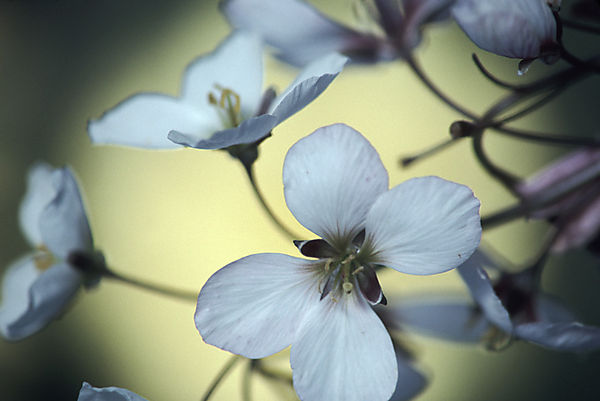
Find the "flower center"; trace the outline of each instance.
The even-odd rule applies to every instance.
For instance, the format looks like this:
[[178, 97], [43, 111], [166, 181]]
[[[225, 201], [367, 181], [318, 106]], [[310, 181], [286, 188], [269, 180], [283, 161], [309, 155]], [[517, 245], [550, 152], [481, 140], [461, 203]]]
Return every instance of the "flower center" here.
[[54, 264], [56, 260], [54, 256], [48, 249], [45, 245], [42, 245], [37, 247], [35, 255], [33, 257], [34, 263], [36, 267], [39, 271], [45, 271]]
[[239, 126], [239, 125], [243, 119], [241, 113], [241, 103], [239, 94], [231, 89], [223, 87], [215, 83], [215, 89], [217, 90], [217, 94], [210, 92], [208, 94], [208, 102], [216, 108], [224, 127], [229, 128], [233, 128]]

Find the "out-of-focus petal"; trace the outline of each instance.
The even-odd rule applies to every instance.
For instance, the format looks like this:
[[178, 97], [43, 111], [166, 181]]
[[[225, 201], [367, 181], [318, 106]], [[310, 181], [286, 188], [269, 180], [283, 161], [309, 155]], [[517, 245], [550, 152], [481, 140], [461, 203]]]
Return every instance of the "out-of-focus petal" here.
[[265, 114], [244, 120], [238, 127], [219, 131], [207, 138], [200, 137], [196, 135], [177, 131], [171, 131], [168, 135], [168, 139], [177, 144], [191, 147], [199, 149], [221, 149], [240, 144], [246, 144], [255, 142], [267, 136], [277, 123], [277, 117]]
[[315, 400], [378, 401], [388, 400], [396, 387], [397, 375], [397, 364], [391, 339], [384, 326], [368, 304], [361, 296], [353, 293], [334, 300], [330, 297], [325, 298], [309, 311], [304, 319], [291, 348], [290, 361], [293, 372], [294, 387], [301, 400], [309, 401]]
[[592, 351], [600, 348], [600, 328], [592, 326], [587, 326], [577, 322], [561, 322], [557, 323], [539, 322], [534, 323], [520, 324], [515, 327], [515, 332], [518, 337], [525, 340], [554, 350], [580, 352]]
[[298, 221], [308, 229], [327, 240], [334, 247], [346, 246], [362, 230], [367, 212], [377, 197], [388, 189], [388, 175], [376, 151], [362, 135], [353, 129], [343, 124], [334, 124], [317, 130], [312, 134], [300, 140], [289, 150], [284, 162], [283, 173], [284, 191], [287, 205]]
[[490, 323], [484, 315], [471, 301], [453, 298], [424, 297], [399, 299], [388, 302], [386, 315], [401, 328], [410, 328], [422, 334], [441, 339], [464, 343], [478, 343], [491, 327]]
[[250, 358], [262, 358], [278, 352], [290, 345], [294, 339], [298, 327], [306, 311], [319, 302], [320, 295], [316, 283], [316, 277], [308, 266], [314, 262], [279, 254], [258, 254], [249, 256], [234, 262], [217, 271], [206, 283], [199, 294], [195, 317], [196, 326], [205, 342], [234, 353]]
[[[20, 340], [37, 332], [61, 315], [67, 305], [75, 295], [81, 284], [81, 277], [74, 269], [63, 263], [56, 264], [41, 273], [37, 269], [31, 257], [18, 262], [7, 273], [3, 287], [3, 312], [5, 309], [9, 320], [2, 317], [1, 332], [8, 340]], [[14, 289], [7, 290], [8, 286], [14, 286]]]
[[54, 169], [46, 163], [37, 163], [29, 170], [27, 182], [27, 190], [19, 210], [19, 218], [21, 229], [26, 238], [33, 247], [37, 247], [43, 245], [42, 235], [40, 231], [39, 222], [42, 211], [56, 195], [56, 189], [53, 184], [51, 179]]
[[552, 13], [545, 0], [457, 0], [452, 10], [452, 14], [459, 25], [476, 45], [483, 49], [502, 56], [515, 58], [528, 59], [540, 57], [545, 52], [545, 48], [553, 47], [556, 35], [556, 24]]
[[370, 42], [367, 36], [334, 22], [322, 14], [309, 4], [303, 1], [293, 0], [226, 0], [221, 3], [221, 10], [225, 14], [231, 25], [237, 28], [246, 29], [257, 33], [270, 45], [277, 49], [277, 56], [290, 63], [298, 66], [302, 66], [320, 57], [333, 52], [343, 52], [347, 49], [357, 47], [362, 42]]
[[457, 269], [462, 278], [466, 284], [474, 299], [481, 308], [488, 320], [507, 333], [512, 333], [513, 327], [509, 314], [493, 289], [491, 282], [487, 274], [482, 268], [475, 264], [468, 261]]
[[89, 250], [93, 249], [92, 238], [88, 221], [77, 184], [70, 168], [62, 168], [54, 171], [52, 175], [52, 181], [57, 194], [41, 213], [39, 224], [44, 244], [57, 256], [64, 259], [72, 250]]
[[88, 383], [84, 382], [79, 394], [78, 401], [147, 401], [146, 399], [128, 390], [116, 387], [97, 388], [92, 386]]
[[409, 361], [404, 358], [401, 354], [397, 352], [398, 377], [395, 391], [389, 401], [406, 401], [412, 399], [426, 387], [428, 381], [425, 376], [414, 368]]
[[[582, 247], [594, 239], [600, 232], [600, 194], [595, 187], [596, 194], [596, 198], [578, 210], [569, 217], [567, 222], [562, 226], [552, 245], [551, 250], [554, 252], [564, 252], [571, 249]], [[600, 185], [599, 181], [591, 185]]]
[[[249, 118], [257, 112], [261, 98], [263, 71], [262, 43], [259, 37], [253, 33], [246, 31], [235, 31], [210, 54], [202, 56], [190, 64], [186, 70], [182, 86], [182, 99], [187, 103], [201, 110], [212, 107], [208, 101], [208, 94], [212, 92], [218, 95], [218, 87], [232, 90], [239, 95], [241, 111], [243, 118]], [[193, 132], [177, 127], [171, 127], [171, 129], [184, 132]]]
[[366, 236], [364, 248], [378, 264], [384, 265], [405, 273], [423, 275], [440, 273], [457, 267], [469, 258], [479, 244], [481, 233], [479, 210], [479, 202], [468, 187], [435, 177], [425, 177], [408, 180], [378, 197], [366, 218]]
[[349, 59], [336, 53], [332, 53], [312, 62], [304, 68], [288, 88], [279, 96], [274, 101], [271, 107], [271, 114], [277, 117], [278, 124], [303, 108], [319, 96], [339, 74]]
[[150, 149], [176, 149], [181, 147], [167, 139], [167, 134], [172, 130], [190, 132], [207, 137], [220, 127], [220, 122], [215, 110], [207, 107], [203, 110], [197, 109], [179, 99], [155, 93], [142, 93], [129, 98], [104, 114], [100, 119], [90, 121], [88, 125], [88, 133], [93, 143], [117, 145]]

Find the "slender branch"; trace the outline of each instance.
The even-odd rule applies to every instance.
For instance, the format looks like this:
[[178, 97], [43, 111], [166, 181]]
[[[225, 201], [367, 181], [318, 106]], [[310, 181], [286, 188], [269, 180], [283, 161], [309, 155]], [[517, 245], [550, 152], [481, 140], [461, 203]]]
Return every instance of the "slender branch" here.
[[253, 369], [253, 360], [250, 360], [243, 375], [242, 382], [242, 401], [251, 401], [252, 398], [251, 393], [251, 380]]
[[517, 177], [502, 169], [493, 163], [488, 157], [483, 148], [483, 131], [473, 136], [473, 149], [477, 158], [487, 172], [498, 180], [510, 191], [514, 193], [514, 187], [519, 180]]
[[481, 61], [477, 55], [473, 52], [472, 58], [476, 66], [485, 77], [493, 83], [502, 88], [517, 91], [521, 90], [523, 88], [519, 85], [515, 85], [501, 80], [494, 76], [490, 71], [486, 69]]
[[107, 268], [107, 269], [101, 273], [106, 277], [112, 279], [135, 286], [142, 289], [163, 295], [165, 295], [176, 298], [196, 301], [199, 293], [166, 286], [159, 284], [149, 282], [119, 274]]
[[459, 140], [461, 138], [451, 138], [439, 143], [419, 153], [412, 156], [402, 157], [399, 161], [402, 167], [407, 167], [415, 162], [419, 161], [425, 158], [435, 154], [448, 147]]
[[208, 401], [218, 386], [221, 382], [227, 375], [239, 360], [243, 358], [236, 355], [232, 355], [228, 361], [215, 378], [209, 388], [201, 399], [201, 401]]
[[490, 128], [497, 132], [508, 136], [531, 141], [558, 145], [581, 146], [585, 146], [596, 147], [600, 146], [600, 137], [592, 137], [590, 138], [566, 135], [554, 135], [524, 130], [503, 126], [497, 126], [495, 122]]
[[247, 173], [247, 176], [254, 192], [262, 207], [276, 226], [280, 229], [280, 231], [290, 238], [296, 239], [301, 237], [296, 235], [291, 231], [282, 222], [273, 212], [266, 202], [256, 182], [253, 167], [253, 163], [247, 166], [242, 163]]
[[561, 18], [563, 27], [567, 27], [573, 29], [579, 30], [585, 32], [600, 35], [600, 26], [598, 26], [586, 24], [576, 21]]

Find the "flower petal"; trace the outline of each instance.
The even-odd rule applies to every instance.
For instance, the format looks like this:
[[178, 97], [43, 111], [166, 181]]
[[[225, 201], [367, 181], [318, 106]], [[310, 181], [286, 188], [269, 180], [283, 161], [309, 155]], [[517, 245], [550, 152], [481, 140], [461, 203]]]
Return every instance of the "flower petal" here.
[[27, 179], [27, 190], [23, 200], [20, 205], [19, 218], [21, 229], [29, 243], [34, 247], [38, 247], [43, 245], [42, 235], [40, 231], [39, 222], [42, 211], [56, 195], [56, 190], [52, 183], [51, 177], [54, 169], [46, 163], [37, 163], [30, 168]]
[[293, 372], [294, 387], [300, 399], [307, 401], [315, 400], [376, 401], [388, 400], [394, 391], [397, 379], [397, 363], [391, 339], [384, 326], [368, 304], [361, 296], [353, 293], [335, 301], [330, 297], [323, 299], [306, 315], [291, 347], [290, 362]]
[[468, 261], [457, 269], [472, 295], [475, 301], [481, 308], [487, 319], [505, 332], [510, 334], [513, 330], [513, 326], [508, 312], [496, 294], [493, 288], [490, 280], [487, 274], [480, 266], [473, 262]]
[[284, 191], [287, 205], [298, 221], [311, 231], [327, 240], [334, 247], [344, 247], [362, 230], [367, 212], [379, 194], [385, 192], [388, 186], [388, 175], [376, 151], [362, 135], [353, 129], [343, 124], [335, 124], [318, 129], [312, 134], [300, 140], [289, 150], [284, 162], [283, 173]]
[[92, 386], [88, 383], [84, 382], [79, 394], [78, 401], [147, 401], [146, 399], [128, 390], [116, 387], [97, 388]]
[[66, 306], [76, 293], [81, 283], [81, 276], [74, 270], [64, 263], [56, 264], [42, 272], [36, 268], [33, 257], [29, 256], [18, 261], [10, 267], [6, 274], [3, 285], [3, 299], [0, 311], [0, 330], [3, 336], [9, 340], [19, 340], [29, 336], [39, 331], [61, 314]]
[[466, 343], [478, 343], [491, 327], [489, 321], [471, 301], [453, 298], [433, 298], [430, 296], [424, 297], [394, 300], [394, 304], [389, 303], [389, 311], [383, 313], [393, 320], [394, 325], [403, 328], [408, 327], [422, 334], [445, 340]]
[[246, 29], [257, 33], [270, 45], [278, 50], [277, 56], [290, 63], [299, 66], [305, 65], [313, 60], [333, 52], [341, 52], [352, 46], [353, 42], [359, 41], [364, 35], [339, 24], [326, 17], [306, 2], [294, 0], [228, 0], [221, 3], [221, 10], [225, 14], [231, 25], [237, 28]]
[[[219, 87], [229, 89], [239, 95], [241, 112], [244, 119], [254, 116], [258, 109], [261, 97], [263, 72], [262, 43], [259, 37], [252, 33], [245, 31], [235, 31], [227, 38], [210, 54], [203, 56], [192, 62], [187, 68], [184, 76], [182, 90], [182, 100], [198, 109], [214, 108], [208, 101], [208, 94], [212, 92], [219, 98]], [[177, 127], [171, 127], [176, 131], [191, 132]]]
[[280, 254], [259, 254], [249, 256], [234, 262], [217, 271], [206, 283], [199, 294], [195, 317], [196, 327], [206, 342], [225, 350], [250, 358], [262, 358], [280, 351], [290, 345], [306, 310], [319, 301], [319, 296], [317, 278], [309, 267], [313, 262]]
[[335, 53], [320, 58], [307, 65], [285, 91], [272, 102], [270, 115], [271, 114], [277, 117], [277, 122], [280, 123], [303, 108], [310, 103], [320, 95], [338, 75], [348, 61], [348, 58]]
[[192, 134], [176, 131], [169, 132], [168, 139], [175, 143], [199, 149], [221, 149], [240, 144], [247, 144], [255, 142], [263, 138], [268, 135], [277, 122], [276, 117], [264, 114], [244, 120], [238, 127], [219, 131], [207, 138]]
[[107, 144], [152, 149], [176, 149], [181, 147], [166, 139], [170, 130], [181, 130], [187, 132], [192, 132], [207, 137], [220, 127], [220, 121], [215, 111], [208, 108], [202, 113], [198, 110], [178, 99], [155, 93], [143, 93], [132, 96], [105, 113], [100, 119], [90, 121], [88, 125], [88, 132], [92, 142], [96, 144]]
[[93, 249], [92, 236], [78, 186], [69, 167], [55, 170], [52, 176], [52, 181], [56, 191], [56, 195], [43, 211], [39, 223], [44, 244], [58, 257], [65, 259], [72, 250], [89, 250]]
[[518, 325], [514, 328], [517, 336], [525, 340], [553, 350], [581, 352], [596, 350], [600, 348], [600, 328], [592, 326], [587, 326], [577, 322], [563, 322], [557, 323], [537, 322]]
[[395, 187], [378, 198], [366, 217], [366, 238], [363, 247], [370, 251], [377, 263], [388, 266], [405, 273], [423, 275], [440, 273], [454, 268], [466, 261], [476, 249], [480, 241], [481, 231], [479, 212], [479, 202], [468, 187], [435, 177], [424, 177], [409, 180]]

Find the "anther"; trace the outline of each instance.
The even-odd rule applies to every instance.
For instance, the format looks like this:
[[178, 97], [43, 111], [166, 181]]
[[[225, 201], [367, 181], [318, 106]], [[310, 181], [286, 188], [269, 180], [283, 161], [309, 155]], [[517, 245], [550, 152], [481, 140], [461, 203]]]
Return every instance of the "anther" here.
[[351, 292], [353, 288], [353, 284], [349, 282], [344, 282], [342, 286], [345, 293], [347, 294], [351, 293]]
[[355, 274], [359, 273], [364, 270], [364, 266], [360, 265], [362, 266], [357, 267], [352, 273], [352, 275], [357, 275]]

